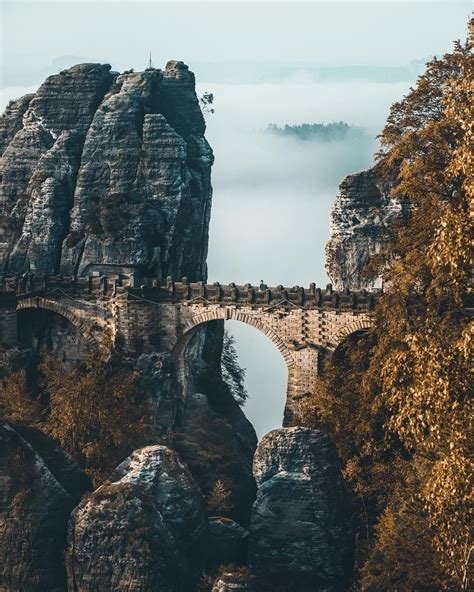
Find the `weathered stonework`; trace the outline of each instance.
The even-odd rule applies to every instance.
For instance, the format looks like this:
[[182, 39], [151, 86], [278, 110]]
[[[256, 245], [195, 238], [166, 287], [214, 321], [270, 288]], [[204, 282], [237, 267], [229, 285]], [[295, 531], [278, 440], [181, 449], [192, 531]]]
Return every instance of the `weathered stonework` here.
[[[284, 423], [291, 426], [298, 423], [300, 401], [315, 388], [318, 372], [325, 354], [333, 352], [341, 341], [350, 334], [370, 327], [376, 296], [363, 290], [358, 292], [334, 292], [330, 286], [321, 291], [313, 285], [308, 289], [276, 287], [261, 291], [249, 285], [244, 286], [178, 282], [168, 281], [166, 286], [159, 286], [157, 280], [132, 276], [127, 279], [103, 277], [82, 278], [38, 277], [5, 280], [4, 287], [5, 310], [0, 315], [4, 320], [0, 332], [11, 342], [15, 321], [12, 315], [12, 292], [16, 293], [16, 311], [38, 308], [52, 311], [69, 320], [83, 336], [89, 348], [96, 348], [106, 359], [113, 350], [123, 351], [132, 358], [155, 351], [168, 352], [174, 364], [181, 392], [186, 392], [186, 377], [189, 373], [185, 351], [197, 329], [214, 320], [237, 320], [257, 328], [271, 340], [281, 353], [288, 367], [288, 392]], [[170, 417], [169, 426], [174, 425], [174, 418]]]

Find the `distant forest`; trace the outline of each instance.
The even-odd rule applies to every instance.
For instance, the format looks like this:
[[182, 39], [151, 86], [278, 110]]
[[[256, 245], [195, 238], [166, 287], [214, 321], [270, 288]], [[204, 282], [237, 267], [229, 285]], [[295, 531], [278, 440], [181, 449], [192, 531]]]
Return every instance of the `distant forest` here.
[[309, 140], [328, 141], [345, 139], [350, 135], [362, 136], [366, 133], [363, 128], [352, 126], [344, 122], [333, 122], [328, 124], [320, 123], [304, 123], [297, 125], [286, 125], [280, 128], [277, 124], [271, 123], [262, 131], [266, 134], [289, 137], [294, 137], [303, 140]]

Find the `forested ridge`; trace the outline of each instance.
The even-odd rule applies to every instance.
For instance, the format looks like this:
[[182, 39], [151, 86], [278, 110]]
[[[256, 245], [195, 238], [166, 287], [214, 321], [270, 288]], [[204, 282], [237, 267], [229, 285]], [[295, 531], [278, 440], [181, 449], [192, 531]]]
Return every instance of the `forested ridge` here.
[[354, 337], [335, 357], [303, 412], [307, 426], [325, 428], [336, 442], [354, 502], [357, 539], [354, 590], [376, 591], [387, 590], [472, 590], [472, 445], [469, 441], [473, 408], [472, 397], [471, 292], [473, 169], [472, 145], [474, 124], [472, 101], [474, 63], [471, 45], [456, 43], [452, 52], [428, 63], [426, 71], [404, 99], [393, 105], [381, 137], [381, 149], [377, 156], [377, 172], [392, 185], [392, 195], [410, 200], [412, 212], [409, 222], [399, 222], [385, 251], [369, 262], [367, 274], [383, 274], [384, 292], [377, 310], [375, 326], [367, 333]]
[[343, 140], [349, 136], [364, 136], [366, 133], [364, 129], [359, 127], [353, 126], [341, 121], [340, 122], [322, 123], [306, 123], [290, 125], [287, 124], [281, 127], [274, 123], [269, 124], [263, 133], [279, 137], [292, 137], [301, 140], [306, 140], [321, 141], [325, 142], [337, 140]]

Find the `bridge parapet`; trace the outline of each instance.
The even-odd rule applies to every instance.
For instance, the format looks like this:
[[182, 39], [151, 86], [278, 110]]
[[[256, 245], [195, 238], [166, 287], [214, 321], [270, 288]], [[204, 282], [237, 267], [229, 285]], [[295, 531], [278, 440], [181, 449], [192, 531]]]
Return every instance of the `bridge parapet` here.
[[100, 276], [75, 277], [56, 275], [40, 275], [24, 274], [20, 276], [7, 277], [0, 280], [0, 293], [13, 293], [20, 297], [25, 296], [39, 295], [43, 296], [57, 292], [65, 291], [74, 295], [111, 296], [115, 295], [118, 288], [124, 285], [130, 285], [130, 282], [124, 283], [120, 277]]
[[130, 276], [125, 278], [118, 275], [112, 276], [108, 275], [83, 277], [51, 276], [25, 274], [21, 276], [3, 278], [0, 287], [0, 292], [14, 293], [18, 296], [45, 295], [64, 292], [75, 295], [112, 298], [118, 295], [128, 295], [133, 299], [143, 298], [159, 303], [180, 303], [199, 302], [203, 305], [220, 303], [224, 305], [265, 307], [280, 306], [298, 307], [302, 309], [318, 309], [367, 312], [373, 309], [381, 292], [353, 291], [334, 291], [329, 283], [325, 289], [318, 288], [313, 282], [308, 288], [297, 286], [289, 287], [279, 286], [262, 288], [249, 284], [241, 285], [233, 283], [223, 285], [218, 282], [207, 284], [203, 282], [188, 282], [186, 278], [176, 282], [168, 277], [166, 284], [161, 285], [156, 278]]
[[315, 284], [311, 284], [308, 288], [298, 286], [288, 287], [280, 285], [263, 289], [250, 284], [240, 285], [233, 283], [222, 285], [217, 282], [208, 285], [203, 282], [188, 283], [185, 278], [178, 282], [168, 279], [166, 286], [151, 286], [144, 284], [139, 288], [130, 289], [132, 295], [162, 302], [181, 303], [197, 302], [203, 305], [220, 303], [225, 305], [265, 307], [280, 306], [297, 307], [303, 309], [320, 309], [350, 311], [369, 311], [373, 309], [380, 294], [363, 290], [355, 292], [349, 291], [334, 291], [330, 283], [325, 289], [317, 288]]

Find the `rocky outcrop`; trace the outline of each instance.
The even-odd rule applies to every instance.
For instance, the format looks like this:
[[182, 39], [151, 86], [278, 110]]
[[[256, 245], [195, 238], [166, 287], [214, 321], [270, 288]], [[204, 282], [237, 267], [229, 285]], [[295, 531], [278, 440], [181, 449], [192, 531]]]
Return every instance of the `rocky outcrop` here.
[[249, 553], [249, 563], [256, 568], [275, 573], [281, 572], [285, 576], [294, 574], [294, 590], [343, 590], [351, 570], [353, 540], [350, 519], [349, 501], [344, 489], [338, 457], [334, 446], [328, 437], [320, 431], [299, 427], [277, 429], [266, 435], [259, 444], [254, 460], [254, 475], [258, 485], [257, 498], [253, 506], [250, 530]]
[[234, 521], [224, 517], [209, 517], [209, 536], [208, 559], [207, 564], [209, 568], [230, 564], [242, 565], [246, 560], [249, 532]]
[[217, 577], [212, 588], [212, 592], [258, 592], [257, 581], [255, 577], [251, 573], [247, 573], [248, 570], [240, 570], [230, 569], [225, 571]]
[[139, 592], [159, 591], [170, 592], [180, 592], [182, 588], [181, 570], [178, 553], [171, 534], [155, 504], [154, 500], [139, 487], [133, 484], [117, 484], [103, 485], [77, 508], [73, 515], [73, 523], [70, 549], [66, 558], [69, 579], [67, 588], [79, 592], [123, 592], [131, 590]]
[[0, 155], [3, 154], [6, 147], [10, 142], [18, 131], [23, 127], [23, 117], [34, 95], [32, 94], [27, 94], [17, 100], [10, 101], [7, 106], [0, 120]]
[[213, 404], [211, 396], [220, 394], [215, 390], [210, 394], [190, 393], [185, 403], [182, 427], [177, 430], [174, 444], [180, 455], [189, 467], [193, 475], [206, 495], [210, 494], [217, 481], [221, 481], [230, 495], [226, 508], [212, 508], [211, 513], [220, 512], [244, 525], [248, 524], [251, 505], [255, 497], [256, 486], [251, 471], [253, 453], [252, 448], [256, 446], [256, 436], [247, 429], [251, 425], [240, 410], [230, 394], [226, 393], [228, 400], [221, 403], [224, 408], [228, 402], [229, 408], [223, 410]]
[[182, 62], [171, 61], [164, 70], [150, 68], [144, 72], [119, 74], [110, 71], [110, 65], [80, 64], [47, 79], [34, 96], [29, 95], [9, 105], [0, 122], [2, 201], [0, 224], [0, 274], [30, 271], [45, 273], [88, 274], [95, 270], [127, 268], [145, 271], [162, 279], [169, 275], [199, 280], [206, 279], [206, 257], [211, 198], [210, 170], [213, 160], [212, 152], [204, 137], [205, 126], [195, 91], [194, 76]]
[[102, 486], [80, 504], [73, 514], [70, 531], [69, 578], [71, 588], [79, 592], [133, 591], [140, 592], [160, 591], [171, 592], [182, 592], [193, 589], [203, 570], [206, 552], [207, 524], [204, 501], [189, 472], [173, 451], [163, 446], [150, 446], [136, 451], [113, 472], [110, 483]]
[[[69, 514], [75, 504], [73, 498], [48, 467], [45, 461], [25, 439], [10, 425], [3, 423], [0, 428], [0, 590], [32, 592], [64, 592], [66, 584], [64, 561], [64, 552], [66, 545], [66, 531]], [[44, 449], [48, 448], [50, 452], [49, 460], [55, 467], [55, 473], [68, 481], [68, 477], [75, 475], [68, 485], [72, 494], [77, 496], [77, 471], [71, 460], [67, 459], [50, 444], [45, 445], [45, 438], [38, 436]]]
[[174, 446], [192, 473], [207, 498], [217, 482], [221, 481], [230, 494], [225, 507], [209, 507], [210, 515], [220, 515], [229, 517], [245, 527], [249, 524], [251, 506], [255, 498], [256, 487], [252, 472], [253, 457], [257, 444], [257, 437], [254, 429], [222, 379], [220, 365], [224, 327], [222, 321], [214, 321], [207, 324], [205, 329], [197, 330], [185, 350], [179, 356], [179, 363], [184, 364], [177, 374], [184, 375], [185, 379], [178, 389], [184, 393], [177, 416]]
[[147, 400], [149, 412], [148, 424], [150, 431], [150, 437], [162, 442], [168, 440], [172, 432], [175, 418], [177, 394], [173, 374], [173, 367], [170, 354], [153, 352], [149, 354], [142, 354], [135, 363], [135, 369], [139, 372], [142, 386], [147, 395]]
[[330, 231], [332, 236], [326, 247], [326, 270], [335, 288], [339, 290], [347, 288], [352, 290], [377, 288], [381, 286], [380, 279], [365, 277], [364, 270], [369, 258], [380, 252], [389, 239], [391, 225], [396, 219], [409, 213], [408, 204], [402, 200], [390, 197], [390, 184], [383, 180], [381, 174], [374, 168], [347, 176], [340, 184], [339, 191], [331, 211]]

